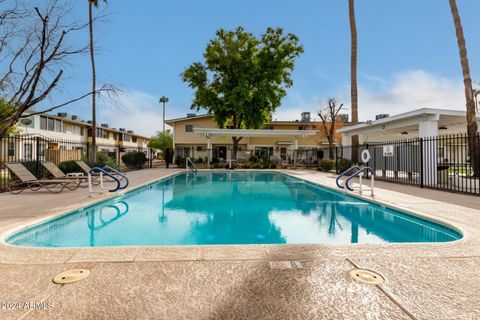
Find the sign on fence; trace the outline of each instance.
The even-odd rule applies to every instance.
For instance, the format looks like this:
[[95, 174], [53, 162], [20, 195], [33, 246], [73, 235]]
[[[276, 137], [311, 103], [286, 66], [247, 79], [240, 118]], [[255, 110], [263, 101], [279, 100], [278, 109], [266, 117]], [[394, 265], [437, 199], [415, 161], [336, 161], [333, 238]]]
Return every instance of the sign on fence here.
[[392, 145], [384, 145], [383, 148], [383, 156], [386, 157], [393, 157], [394, 155], [394, 146]]

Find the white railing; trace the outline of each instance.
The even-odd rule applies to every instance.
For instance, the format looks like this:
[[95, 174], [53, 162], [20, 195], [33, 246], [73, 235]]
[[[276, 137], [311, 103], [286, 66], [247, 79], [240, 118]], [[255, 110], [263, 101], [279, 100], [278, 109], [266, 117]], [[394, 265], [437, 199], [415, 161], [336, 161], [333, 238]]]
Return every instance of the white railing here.
[[197, 173], [198, 169], [197, 168], [190, 158], [191, 157], [187, 157], [186, 160], [186, 171], [190, 170], [194, 173]]

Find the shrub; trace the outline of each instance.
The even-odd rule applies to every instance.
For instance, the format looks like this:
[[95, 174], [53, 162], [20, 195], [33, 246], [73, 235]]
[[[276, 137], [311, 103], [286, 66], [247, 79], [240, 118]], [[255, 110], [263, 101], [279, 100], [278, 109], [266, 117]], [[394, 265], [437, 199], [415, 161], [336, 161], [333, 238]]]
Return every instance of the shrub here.
[[146, 155], [142, 152], [130, 152], [128, 153], [127, 153], [122, 156], [122, 160], [128, 168], [135, 169], [141, 169], [144, 167], [146, 160]]
[[178, 156], [175, 159], [175, 163], [177, 167], [181, 168], [185, 168], [186, 160], [186, 158]]
[[347, 159], [339, 159], [338, 162], [338, 169], [339, 173], [341, 173], [350, 168], [353, 164], [353, 162], [351, 160]]
[[74, 160], [70, 160], [68, 161], [64, 161], [60, 163], [59, 164], [58, 166], [60, 170], [62, 170], [65, 174], [72, 173], [79, 173], [77, 172], [83, 173], [83, 171], [77, 164]]
[[319, 170], [327, 172], [331, 171], [335, 166], [335, 162], [332, 160], [321, 160], [319, 164]]

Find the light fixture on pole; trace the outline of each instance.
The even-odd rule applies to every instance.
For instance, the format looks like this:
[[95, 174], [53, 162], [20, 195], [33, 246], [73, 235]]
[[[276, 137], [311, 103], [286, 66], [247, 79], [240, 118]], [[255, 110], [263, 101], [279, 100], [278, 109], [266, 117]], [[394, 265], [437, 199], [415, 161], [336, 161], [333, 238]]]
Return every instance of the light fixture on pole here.
[[163, 146], [162, 155], [164, 159], [166, 165], [167, 165], [166, 162], [167, 160], [165, 156], [165, 152], [166, 148], [165, 147], [166, 143], [165, 132], [165, 104], [168, 103], [169, 99], [168, 97], [164, 96], [163, 96], [159, 99], [159, 103], [162, 103], [163, 105], [163, 124], [162, 128], [163, 134]]

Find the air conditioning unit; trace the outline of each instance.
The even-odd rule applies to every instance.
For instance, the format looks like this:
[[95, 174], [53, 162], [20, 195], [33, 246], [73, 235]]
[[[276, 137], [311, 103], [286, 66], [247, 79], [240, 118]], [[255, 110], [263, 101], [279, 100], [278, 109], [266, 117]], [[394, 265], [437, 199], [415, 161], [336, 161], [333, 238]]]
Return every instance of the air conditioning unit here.
[[302, 112], [301, 115], [301, 122], [310, 122], [311, 120], [311, 113], [309, 112]]
[[71, 118], [73, 120], [77, 120], [78, 119], [77, 115], [72, 115]]
[[379, 114], [375, 116], [375, 120], [378, 120], [386, 118], [390, 117], [389, 116], [389, 114]]
[[127, 130], [127, 133], [132, 134], [134, 133], [133, 130]]
[[194, 113], [187, 113], [187, 118], [196, 117], [196, 114]]
[[69, 114], [63, 112], [61, 113], [56, 114], [58, 115], [58, 117], [66, 118], [68, 115]]
[[105, 123], [103, 123], [102, 122], [101, 127], [105, 128], [109, 128], [109, 124]]
[[119, 128], [119, 131], [125, 132], [127, 130], [124, 128]]
[[349, 121], [349, 115], [347, 114], [338, 114], [337, 116], [337, 120], [338, 122], [342, 122], [345, 123]]

